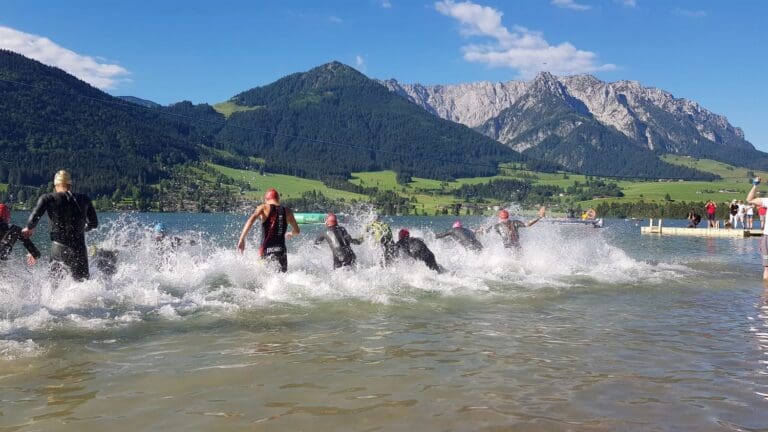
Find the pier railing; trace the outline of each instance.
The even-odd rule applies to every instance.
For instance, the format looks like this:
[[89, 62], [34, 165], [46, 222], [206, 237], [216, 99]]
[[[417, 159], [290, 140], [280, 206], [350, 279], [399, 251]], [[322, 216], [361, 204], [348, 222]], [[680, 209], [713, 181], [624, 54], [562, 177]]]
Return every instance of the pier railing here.
[[658, 219], [650, 218], [648, 226], [641, 227], [641, 234], [675, 235], [686, 236], [713, 237], [744, 237], [759, 236], [763, 235], [763, 229], [746, 229], [720, 228], [720, 222], [718, 221], [716, 227], [712, 228], [708, 227], [698, 228], [668, 227], [663, 227], [663, 219]]

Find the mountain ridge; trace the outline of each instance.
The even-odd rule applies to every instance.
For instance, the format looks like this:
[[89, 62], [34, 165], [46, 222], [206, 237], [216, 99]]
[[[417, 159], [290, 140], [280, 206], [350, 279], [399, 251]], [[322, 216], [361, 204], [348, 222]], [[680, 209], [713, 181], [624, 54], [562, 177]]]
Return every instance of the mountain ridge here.
[[[708, 157], [728, 163], [762, 169], [768, 167], [768, 154], [758, 151], [746, 140], [742, 129], [731, 125], [725, 116], [709, 111], [694, 101], [675, 97], [669, 92], [653, 87], [645, 87], [637, 81], [624, 80], [612, 82], [604, 82], [591, 75], [557, 77], [543, 71], [530, 81], [509, 81], [501, 83], [482, 82], [451, 85], [426, 86], [419, 84], [402, 84], [393, 79], [380, 81], [391, 90], [437, 116], [464, 124], [521, 151], [520, 134], [527, 132], [517, 125], [503, 125], [500, 116], [522, 98], [531, 100], [527, 108], [535, 109], [537, 94], [544, 94], [547, 88], [562, 95], [564, 99], [572, 98], [579, 101], [572, 111], [584, 113], [584, 108], [601, 126], [622, 133], [634, 146], [644, 148], [656, 154], [675, 154], [699, 157]], [[573, 169], [581, 160], [566, 166]], [[602, 135], [612, 135], [611, 131], [603, 131]], [[637, 151], [637, 148], [627, 146], [627, 150]], [[508, 115], [504, 115], [508, 122], [513, 119]]]

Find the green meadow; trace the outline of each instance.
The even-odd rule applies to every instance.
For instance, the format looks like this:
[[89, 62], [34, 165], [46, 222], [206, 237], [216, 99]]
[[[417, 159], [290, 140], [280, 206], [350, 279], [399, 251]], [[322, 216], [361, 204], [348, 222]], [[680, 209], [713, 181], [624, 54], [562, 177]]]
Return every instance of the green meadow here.
[[[616, 180], [625, 197], [597, 198], [587, 201], [571, 202], [567, 195], [560, 197], [561, 203], [571, 205], [594, 206], [602, 202], [635, 202], [640, 201], [661, 203], [667, 200], [700, 202], [712, 199], [719, 203], [737, 199], [744, 199], [751, 186], [749, 179], [752, 174], [768, 177], [768, 173], [754, 172], [750, 170], [710, 160], [671, 156], [664, 156], [667, 162], [688, 166], [722, 176], [722, 180], [708, 182], [667, 180], [663, 181], [638, 181]], [[393, 191], [411, 200], [420, 212], [431, 213], [436, 208], [460, 202], [452, 194], [454, 190], [466, 184], [476, 184], [498, 179], [527, 179], [536, 184], [560, 186], [565, 189], [577, 182], [583, 183], [587, 180], [586, 176], [566, 173], [541, 173], [522, 170], [504, 169], [504, 175], [490, 177], [464, 178], [453, 181], [442, 181], [415, 177], [406, 185], [397, 184], [395, 171], [360, 172], [353, 173], [350, 183], [366, 187], [376, 187], [383, 191]], [[304, 192], [317, 191], [332, 199], [349, 202], [353, 200], [366, 201], [368, 196], [330, 188], [319, 181], [278, 174], [261, 175], [257, 172], [230, 168], [215, 164], [207, 164], [221, 174], [234, 180], [247, 182], [252, 190], [244, 193], [251, 199], [258, 200], [266, 188], [276, 187], [285, 198], [299, 198]], [[608, 178], [601, 179], [610, 182], [615, 180]]]

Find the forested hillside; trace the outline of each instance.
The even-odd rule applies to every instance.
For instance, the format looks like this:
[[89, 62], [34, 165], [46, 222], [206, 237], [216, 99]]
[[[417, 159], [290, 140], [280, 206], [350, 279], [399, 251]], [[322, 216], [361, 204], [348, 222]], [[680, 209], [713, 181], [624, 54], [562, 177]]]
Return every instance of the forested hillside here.
[[[436, 117], [388, 91], [385, 87], [347, 66], [335, 61], [303, 73], [293, 74], [267, 86], [256, 88], [237, 95], [230, 102], [255, 109], [233, 113], [219, 135], [221, 147], [233, 153], [263, 157], [270, 171], [315, 178], [333, 175], [348, 176], [350, 172], [389, 169], [408, 175], [417, 174], [422, 177], [443, 179], [497, 174], [499, 162], [520, 161], [528, 159], [469, 128]], [[554, 167], [541, 162], [539, 168]]]
[[0, 182], [36, 186], [47, 184], [56, 170], [66, 168], [72, 172], [80, 191], [97, 194], [112, 194], [117, 187], [155, 183], [168, 174], [167, 167], [198, 159], [198, 144], [213, 144], [198, 140], [214, 139], [195, 130], [188, 120], [160, 114], [154, 110], [143, 109], [100, 91], [64, 72], [8, 51], [0, 50], [0, 148], [4, 152], [0, 162]]

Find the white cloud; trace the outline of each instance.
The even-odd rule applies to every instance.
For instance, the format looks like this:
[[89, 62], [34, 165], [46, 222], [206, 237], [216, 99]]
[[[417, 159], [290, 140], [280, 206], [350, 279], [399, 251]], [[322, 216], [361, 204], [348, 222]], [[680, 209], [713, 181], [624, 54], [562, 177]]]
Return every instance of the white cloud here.
[[102, 90], [111, 89], [120, 83], [126, 81], [129, 74], [128, 70], [119, 65], [106, 63], [101, 59], [82, 55], [58, 45], [49, 39], [41, 36], [25, 33], [8, 27], [0, 26], [0, 48], [15, 52], [36, 60], [48, 65], [57, 67]]
[[636, 0], [614, 0], [618, 3], [626, 7], [628, 7], [633, 8], [637, 6]]
[[381, 7], [386, 8], [391, 8], [392, 6], [391, 1], [389, 0], [381, 0]]
[[706, 17], [708, 13], [704, 10], [693, 10], [677, 8], [674, 11], [677, 15], [684, 16], [684, 17], [697, 19]]
[[568, 9], [580, 11], [585, 11], [591, 9], [591, 6], [577, 3], [573, 0], [551, 0], [551, 4], [558, 7]]
[[329, 17], [329, 20], [334, 23], [339, 23], [339, 24], [344, 22], [342, 18], [341, 18], [337, 16], [333, 15]]
[[362, 56], [358, 55], [355, 58], [355, 64], [356, 68], [360, 71], [365, 72], [365, 71], [367, 67], [365, 60]]
[[455, 3], [451, 0], [443, 0], [435, 4], [436, 11], [460, 21], [460, 33], [466, 37], [477, 37], [492, 38], [493, 42], [482, 44], [472, 44], [462, 47], [465, 61], [483, 63], [493, 67], [506, 67], [517, 70], [521, 78], [532, 78], [538, 71], [546, 70], [559, 75], [563, 75], [612, 70], [617, 67], [612, 64], [600, 64], [595, 53], [578, 49], [568, 42], [564, 42], [558, 45], [550, 45], [544, 38], [542, 34], [520, 26], [514, 26], [510, 32], [502, 23], [503, 13], [493, 8], [479, 5], [469, 1]]

